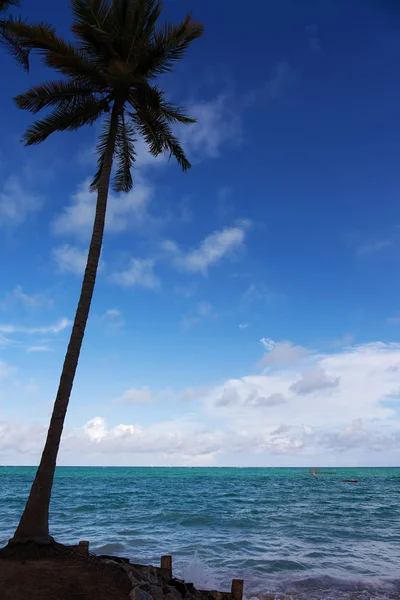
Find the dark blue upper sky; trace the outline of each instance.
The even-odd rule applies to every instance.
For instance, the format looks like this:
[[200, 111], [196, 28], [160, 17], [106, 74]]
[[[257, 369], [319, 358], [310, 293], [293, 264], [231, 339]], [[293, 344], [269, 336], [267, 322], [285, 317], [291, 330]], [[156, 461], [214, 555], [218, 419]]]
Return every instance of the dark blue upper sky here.
[[[237, 1], [164, 0], [166, 19], [177, 21], [189, 11], [205, 25], [205, 37], [193, 45], [183, 63], [161, 82], [172, 98], [198, 117], [198, 124], [181, 135], [194, 169], [183, 176], [175, 165], [149, 161], [142, 150], [136, 172], [136, 195], [116, 201], [105, 240], [103, 259], [87, 339], [86, 374], [102, 356], [109, 369], [128, 369], [132, 358], [135, 385], [147, 385], [157, 364], [157, 387], [202, 385], [207, 381], [236, 377], [253, 368], [261, 352], [257, 340], [265, 336], [331, 352], [340, 339], [357, 344], [398, 341], [400, 283], [398, 273], [399, 260], [400, 8], [391, 0], [286, 0], [245, 3]], [[34, 58], [29, 76], [17, 68], [9, 56], [0, 54], [3, 85], [0, 92], [2, 122], [0, 214], [2, 270], [1, 291], [5, 299], [19, 285], [28, 294], [48, 293], [53, 297], [44, 314], [23, 315], [17, 302], [9, 304], [3, 320], [13, 322], [56, 321], [60, 315], [73, 316], [93, 201], [86, 184], [94, 169], [94, 148], [97, 128], [56, 135], [40, 147], [25, 149], [18, 140], [33, 117], [13, 107], [12, 96], [54, 75]], [[29, 19], [53, 22], [60, 34], [69, 36], [70, 10], [68, 0], [26, 0], [21, 9]], [[124, 325], [106, 334], [95, 323], [112, 307], [124, 315]], [[41, 352], [18, 356], [18, 347], [11, 348], [11, 358], [28, 369], [41, 369]], [[58, 365], [63, 345], [47, 359], [48, 364]], [[103, 355], [105, 344], [110, 351], [107, 361]], [[121, 370], [120, 379], [133, 386]]]

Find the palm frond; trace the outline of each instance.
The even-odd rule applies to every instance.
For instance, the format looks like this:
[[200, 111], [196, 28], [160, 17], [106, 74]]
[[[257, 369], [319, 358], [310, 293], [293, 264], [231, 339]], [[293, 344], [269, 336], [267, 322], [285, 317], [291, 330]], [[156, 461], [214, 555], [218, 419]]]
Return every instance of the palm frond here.
[[158, 128], [156, 119], [151, 117], [151, 115], [143, 110], [139, 113], [138, 111], [128, 113], [135, 125], [138, 131], [144, 139], [148, 147], [149, 152], [154, 156], [157, 156], [165, 151], [165, 148]]
[[0, 43], [16, 60], [25, 70], [29, 71], [29, 50], [25, 49], [12, 34], [9, 29], [14, 22], [19, 22], [11, 17], [10, 17], [5, 20], [0, 20]]
[[168, 102], [162, 101], [160, 107], [160, 111], [162, 116], [170, 123], [189, 124], [193, 124], [197, 122], [197, 120], [188, 116], [184, 114], [185, 108]]
[[97, 171], [90, 186], [91, 191], [95, 191], [97, 189], [100, 179], [102, 173], [104, 160], [106, 152], [109, 135], [111, 124], [111, 116], [107, 116], [104, 120], [101, 132], [99, 136], [96, 151], [98, 155], [97, 166]]
[[113, 182], [113, 189], [117, 192], [128, 192], [132, 189], [133, 183], [131, 170], [134, 164], [136, 156], [134, 145], [136, 141], [133, 128], [130, 122], [126, 123], [124, 115], [122, 112], [118, 129], [116, 140], [116, 151], [117, 167]]
[[166, 73], [172, 70], [176, 62], [182, 59], [191, 42], [202, 36], [204, 32], [204, 28], [202, 24], [196, 22], [192, 22], [189, 14], [178, 27], [170, 24], [165, 24], [160, 30], [155, 32], [151, 39], [146, 46], [137, 67], [137, 75], [149, 78]]
[[43, 119], [35, 122], [28, 128], [23, 137], [23, 141], [28, 145], [38, 144], [42, 142], [54, 132], [67, 130], [72, 131], [79, 129], [83, 125], [90, 125], [94, 123], [104, 111], [104, 102], [98, 100], [94, 95], [82, 97], [79, 102], [75, 102], [73, 106], [61, 106], [57, 108]]
[[61, 53], [66, 53], [75, 51], [73, 45], [65, 41], [56, 35], [54, 27], [47, 23], [43, 22], [35, 24], [30, 24], [24, 21], [19, 20], [9, 24], [9, 32], [16, 37], [25, 48], [39, 50], [49, 50]]
[[119, 57], [113, 45], [119, 38], [120, 32], [111, 12], [111, 5], [110, 0], [72, 0], [72, 7], [74, 18], [74, 23], [72, 27], [73, 33], [77, 36], [81, 43], [84, 50], [95, 57], [101, 57], [106, 61], [113, 57]]
[[135, 81], [135, 84], [131, 92], [129, 100], [131, 104], [135, 109], [139, 110], [143, 108], [150, 110], [156, 114], [159, 114], [160, 106], [162, 102], [163, 92], [156, 86], [150, 85], [144, 77], [139, 80]]
[[25, 109], [33, 113], [36, 113], [48, 106], [64, 107], [76, 105], [81, 105], [85, 97], [89, 96], [94, 97], [91, 89], [73, 80], [60, 80], [58, 81], [53, 81], [36, 86], [34, 86], [24, 93], [16, 96], [14, 100], [18, 108]]
[[149, 37], [153, 33], [156, 23], [162, 12], [162, 4], [160, 0], [141, 0], [145, 5], [144, 11], [145, 17], [145, 21], [143, 27], [143, 37]]
[[167, 102], [164, 98], [164, 92], [157, 86], [151, 86], [146, 80], [136, 81], [135, 88], [131, 91], [130, 101], [131, 105], [140, 111], [144, 107], [152, 112], [156, 115], [163, 117], [170, 123], [193, 124], [196, 120], [184, 114], [185, 109], [172, 103]]
[[44, 63], [48, 66], [56, 69], [65, 75], [81, 80], [83, 82], [101, 87], [106, 86], [106, 81], [100, 70], [80, 49], [56, 35], [54, 27], [44, 22], [36, 24], [29, 24], [20, 20], [11, 22], [6, 28], [9, 32], [24, 49], [38, 51], [41, 56]]
[[79, 38], [80, 43], [84, 51], [94, 58], [97, 59], [101, 58], [105, 64], [110, 58], [117, 58], [118, 54], [114, 47], [115, 37], [111, 34], [97, 27], [89, 25], [80, 24], [78, 25], [73, 25], [71, 29], [75, 35]]
[[135, 50], [137, 50], [146, 45], [147, 41], [153, 33], [155, 25], [162, 11], [162, 6], [160, 0], [122, 0], [122, 2], [114, 2], [113, 5], [118, 7], [118, 11], [122, 20], [122, 40], [124, 53], [126, 56], [126, 64], [130, 63], [132, 59], [136, 64], [137, 58]]
[[94, 91], [99, 92], [103, 92], [107, 89], [108, 85], [107, 79], [104, 72], [98, 62], [94, 60], [76, 48], [75, 52], [62, 54], [57, 52], [47, 52], [45, 59], [47, 66], [54, 68], [66, 76], [71, 77], [85, 85], [92, 86]]
[[72, 10], [75, 24], [94, 26], [102, 29], [109, 15], [110, 9], [110, 0], [72, 0]]
[[162, 153], [167, 152], [174, 157], [183, 171], [188, 170], [191, 166], [177, 137], [173, 134], [169, 124], [164, 117], [157, 117], [149, 112], [143, 110], [133, 113], [129, 113], [138, 130], [145, 140], [152, 155], [157, 156]]
[[4, 12], [10, 8], [12, 6], [19, 6], [20, 2], [19, 0], [0, 0], [0, 12]]
[[[27, 145], [40, 143], [55, 131], [74, 130], [86, 124], [92, 124], [109, 109], [109, 103], [114, 103], [113, 115], [119, 114], [115, 145], [117, 168], [113, 184], [116, 191], [128, 191], [132, 186], [131, 170], [135, 161], [135, 132], [143, 136], [151, 153], [156, 156], [164, 152], [175, 158], [182, 170], [188, 170], [190, 164], [172, 128], [175, 123], [188, 124], [196, 121], [185, 114], [185, 109], [166, 100], [163, 91], [150, 83], [152, 79], [171, 70], [184, 55], [191, 42], [203, 35], [203, 25], [192, 21], [189, 14], [179, 25], [166, 24], [157, 29], [157, 22], [161, 13], [161, 0], [72, 0], [74, 21], [72, 30], [79, 40], [76, 44], [67, 41], [58, 36], [52, 26], [44, 22], [32, 25], [21, 21], [11, 23], [7, 31], [16, 45], [14, 52], [21, 48], [24, 52], [37, 51], [44, 63], [60, 72], [66, 79], [56, 80], [36, 86], [15, 98], [17, 106], [35, 113], [49, 107], [52, 112], [29, 127], [23, 139]], [[105, 117], [97, 146], [98, 168], [92, 183], [92, 189], [97, 187], [103, 171], [111, 124], [111, 117]], [[123, 104], [126, 98], [132, 108], [130, 123], [125, 121]], [[0, 7], [7, 4], [8, 0], [0, 0]]]
[[184, 172], [191, 168], [191, 164], [187, 158], [183, 149], [177, 137], [172, 134], [172, 132], [165, 138], [165, 146], [170, 155], [170, 159], [173, 156], [181, 168]]

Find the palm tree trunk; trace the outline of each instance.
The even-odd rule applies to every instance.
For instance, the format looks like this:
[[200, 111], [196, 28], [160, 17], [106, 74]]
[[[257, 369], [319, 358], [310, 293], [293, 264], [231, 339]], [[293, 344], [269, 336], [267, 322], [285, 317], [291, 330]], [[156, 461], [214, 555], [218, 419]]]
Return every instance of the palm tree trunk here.
[[30, 541], [45, 544], [54, 542], [49, 533], [49, 507], [58, 451], [69, 401], [84, 335], [94, 289], [102, 244], [105, 222], [108, 194], [118, 123], [118, 108], [114, 102], [111, 119], [106, 150], [101, 177], [99, 182], [95, 218], [85, 271], [78, 305], [61, 376], [58, 390], [42, 456], [30, 493], [28, 500], [16, 531], [9, 543], [22, 543]]

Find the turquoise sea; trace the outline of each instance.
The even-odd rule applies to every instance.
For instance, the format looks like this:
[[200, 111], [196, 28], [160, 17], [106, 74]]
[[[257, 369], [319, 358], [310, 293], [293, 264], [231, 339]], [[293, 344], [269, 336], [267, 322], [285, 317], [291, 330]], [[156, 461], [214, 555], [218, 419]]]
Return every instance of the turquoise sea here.
[[[174, 573], [200, 586], [223, 590], [229, 588], [232, 577], [244, 578], [246, 597], [272, 594], [273, 598], [315, 599], [319, 598], [342, 599], [400, 598], [400, 468], [336, 469], [336, 475], [321, 474], [318, 481], [305, 469], [161, 468], [85, 468], [59, 467], [56, 474], [51, 511], [51, 531], [59, 541], [71, 543], [87, 538], [93, 552], [128, 556], [136, 562], [158, 564], [161, 554], [173, 554]], [[0, 544], [4, 545], [13, 532], [26, 499], [35, 470], [31, 467], [0, 467]], [[345, 478], [358, 478], [359, 484], [342, 483]]]

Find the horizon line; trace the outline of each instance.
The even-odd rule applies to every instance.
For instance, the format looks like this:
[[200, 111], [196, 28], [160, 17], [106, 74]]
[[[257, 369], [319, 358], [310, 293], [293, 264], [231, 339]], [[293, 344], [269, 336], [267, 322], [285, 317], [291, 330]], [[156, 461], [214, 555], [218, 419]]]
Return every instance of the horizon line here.
[[[333, 469], [362, 469], [385, 468], [391, 468], [396, 469], [400, 468], [400, 465], [375, 465], [359, 466], [355, 465], [345, 466], [333, 466], [323, 465], [311, 467], [309, 466], [260, 466], [256, 465], [238, 466], [228, 466], [210, 465], [206, 466], [198, 465], [171, 465], [173, 466], [165, 465], [74, 465], [57, 465], [56, 468], [131, 468], [142, 469], [159, 468], [172, 469], [176, 468], [183, 469], [308, 469], [318, 469], [322, 468]], [[34, 468], [39, 466], [36, 464], [14, 465], [12, 464], [0, 464], [0, 468]]]

